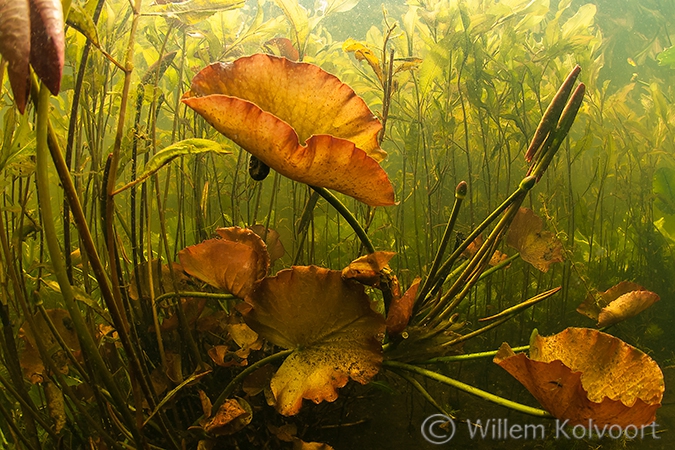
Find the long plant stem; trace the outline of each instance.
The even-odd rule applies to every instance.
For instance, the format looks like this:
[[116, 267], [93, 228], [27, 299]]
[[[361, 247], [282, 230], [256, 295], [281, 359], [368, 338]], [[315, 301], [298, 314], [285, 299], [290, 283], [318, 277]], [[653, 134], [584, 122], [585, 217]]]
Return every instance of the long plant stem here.
[[127, 426], [134, 430], [134, 437], [140, 441], [140, 437], [133, 426], [134, 420], [116, 382], [107, 368], [77, 306], [72, 288], [70, 284], [59, 245], [51, 205], [51, 198], [49, 176], [49, 155], [47, 139], [48, 133], [49, 91], [46, 87], [41, 86], [38, 98], [37, 118], [36, 173], [38, 189], [38, 199], [43, 220], [43, 230], [54, 272], [60, 287], [64, 302], [79, 338], [82, 349], [95, 366], [97, 375], [99, 376], [110, 393], [117, 409], [125, 421]]
[[396, 361], [384, 361], [382, 366], [390, 368], [399, 369], [418, 374], [439, 382], [456, 388], [470, 394], [499, 405], [528, 415], [545, 418], [552, 418], [551, 414], [544, 410], [520, 404], [488, 392], [482, 390], [427, 369], [413, 365], [403, 363]]
[[368, 253], [374, 253], [375, 249], [367, 234], [355, 217], [343, 203], [329, 191], [326, 188], [311, 186], [311, 188], [324, 198], [327, 202], [331, 204], [348, 223], [352, 228], [358, 237]]

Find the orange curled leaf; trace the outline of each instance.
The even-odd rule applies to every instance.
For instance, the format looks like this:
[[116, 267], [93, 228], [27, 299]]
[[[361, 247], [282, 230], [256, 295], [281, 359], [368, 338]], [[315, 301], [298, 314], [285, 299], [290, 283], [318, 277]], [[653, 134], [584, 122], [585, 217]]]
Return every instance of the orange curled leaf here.
[[643, 311], [660, 299], [659, 294], [644, 290], [639, 291], [632, 291], [621, 296], [602, 309], [598, 316], [598, 326], [603, 327], [617, 323], [632, 317]]
[[660, 407], [664, 391], [663, 375], [657, 363], [641, 351], [610, 335], [595, 330], [583, 328], [567, 328], [562, 332], [549, 337], [534, 336], [530, 344], [530, 359], [523, 353], [516, 355], [505, 342], [493, 360], [525, 386], [540, 403], [556, 418], [569, 421], [569, 425], [587, 425], [589, 420], [599, 427], [616, 424], [623, 427], [630, 425], [640, 426], [652, 423], [655, 419], [655, 412]]
[[205, 419], [201, 422], [202, 427], [205, 432], [218, 436], [233, 434], [240, 430], [250, 423], [252, 419], [252, 412], [251, 408], [245, 400], [239, 399], [228, 399], [221, 405], [216, 413], [212, 417]]
[[392, 301], [387, 316], [386, 321], [387, 331], [389, 335], [399, 335], [407, 326], [411, 316], [421, 277], [416, 277], [413, 281], [411, 285], [402, 297], [395, 297]]
[[264, 46], [267, 48], [273, 45], [276, 47], [280, 55], [292, 61], [299, 61], [299, 54], [298, 50], [294, 47], [291, 41], [287, 38], [282, 37], [278, 37], [269, 40], [264, 43]]
[[598, 326], [602, 327], [623, 321], [640, 313], [659, 300], [659, 296], [652, 292], [646, 290], [641, 286], [635, 283], [627, 281], [623, 281], [604, 292], [595, 294], [589, 293], [585, 300], [577, 307], [577, 312], [585, 315], [590, 318], [598, 321]]
[[382, 269], [387, 266], [388, 262], [395, 256], [396, 252], [380, 251], [379, 251], [362, 256], [351, 262], [347, 267], [342, 270], [342, 275], [343, 279], [353, 279], [369, 286], [374, 286], [379, 285], [380, 277]]
[[238, 297], [243, 298], [251, 291], [254, 282], [265, 277], [269, 268], [269, 256], [266, 250], [266, 246], [258, 236], [250, 230], [242, 229], [238, 227], [219, 228], [217, 232], [222, 238], [211, 239], [184, 249], [179, 252], [178, 256], [185, 272], [201, 280], [210, 285], [227, 291]]
[[294, 415], [300, 410], [304, 398], [318, 403], [324, 400], [332, 401], [337, 398], [337, 389], [343, 387], [350, 378], [363, 384], [367, 383], [378, 372], [382, 359], [381, 339], [385, 326], [383, 317], [372, 310], [367, 296], [362, 285], [342, 278], [340, 272], [313, 266], [296, 267], [278, 272], [276, 276], [266, 278], [259, 282], [240, 308], [247, 324], [255, 331], [270, 342], [286, 349], [295, 349], [284, 362], [272, 379], [271, 388], [277, 410], [283, 415]]
[[506, 238], [506, 241], [508, 245], [518, 250], [522, 259], [529, 263], [542, 272], [547, 272], [550, 266], [554, 263], [564, 261], [562, 244], [553, 233], [546, 231], [542, 231], [543, 226], [541, 218], [536, 215], [533, 211], [527, 208], [520, 208], [513, 221]]
[[343, 44], [342, 48], [344, 52], [353, 53], [357, 60], [362, 61], [366, 61], [376, 75], [381, 84], [384, 82], [384, 78], [383, 73], [379, 59], [372, 50], [362, 43], [358, 42], [353, 39], [349, 38]]
[[194, 77], [190, 91], [184, 95], [183, 102], [200, 114], [215, 128], [271, 168], [293, 180], [315, 186], [330, 188], [373, 206], [391, 205], [395, 204], [393, 188], [386, 173], [378, 164], [387, 155], [379, 146], [376, 137], [382, 126], [360, 97], [349, 87], [317, 66], [268, 55], [257, 54], [228, 63], [215, 63], [205, 68]]

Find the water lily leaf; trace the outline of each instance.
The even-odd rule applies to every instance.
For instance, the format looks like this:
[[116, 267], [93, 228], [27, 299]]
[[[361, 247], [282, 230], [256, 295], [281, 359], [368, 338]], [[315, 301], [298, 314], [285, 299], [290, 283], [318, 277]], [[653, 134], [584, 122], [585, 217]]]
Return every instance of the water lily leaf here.
[[542, 231], [543, 224], [541, 218], [535, 215], [533, 211], [527, 208], [520, 208], [513, 221], [506, 238], [506, 241], [508, 245], [518, 250], [522, 259], [529, 263], [542, 272], [547, 272], [550, 266], [554, 263], [564, 261], [562, 244], [553, 233], [546, 231]]
[[362, 256], [353, 261], [346, 267], [342, 271], [342, 275], [343, 279], [352, 279], [370, 286], [379, 286], [381, 274], [382, 270], [388, 265], [388, 262], [397, 254], [394, 252], [380, 251], [379, 251]]
[[272, 229], [266, 228], [262, 225], [253, 225], [248, 228], [262, 238], [266, 244], [270, 259], [270, 265], [285, 255], [285, 249], [280, 239], [280, 236], [278, 232]]
[[300, 410], [304, 398], [318, 403], [324, 400], [333, 401], [337, 398], [337, 389], [343, 387], [350, 378], [363, 384], [367, 383], [378, 371], [382, 360], [381, 338], [385, 327], [384, 318], [371, 309], [370, 301], [362, 285], [342, 278], [340, 272], [313, 266], [304, 266], [283, 270], [273, 277], [267, 277], [258, 283], [241, 308], [246, 323], [268, 341], [283, 348], [295, 350], [284, 362], [272, 379], [271, 388], [277, 410], [284, 415], [294, 415]]
[[57, 95], [60, 89], [61, 79], [65, 56], [64, 20], [61, 0], [30, 0], [30, 24], [31, 28], [30, 51], [30, 63], [38, 76], [48, 88], [53, 95]]
[[671, 46], [658, 54], [657, 57], [660, 66], [668, 66], [675, 69], [675, 46]]
[[386, 320], [387, 331], [389, 335], [397, 335], [403, 332], [406, 327], [407, 326], [411, 316], [421, 277], [416, 277], [404, 295], [393, 298], [389, 308]]
[[265, 245], [253, 231], [236, 227], [218, 229], [217, 231], [221, 238], [211, 239], [184, 249], [177, 254], [185, 272], [212, 286], [229, 292], [238, 297], [243, 298], [249, 294], [255, 281], [262, 279], [267, 273], [269, 266], [269, 257]]
[[144, 181], [154, 174], [177, 157], [192, 154], [197, 154], [209, 152], [213, 152], [219, 154], [231, 154], [231, 152], [224, 150], [221, 145], [214, 141], [206, 139], [196, 138], [182, 140], [170, 145], [156, 153], [145, 165], [142, 172], [138, 175], [136, 179], [124, 186], [116, 190], [113, 194], [117, 194], [131, 187]]
[[271, 168], [293, 180], [315, 186], [330, 188], [373, 206], [391, 205], [395, 203], [393, 189], [387, 175], [378, 163], [387, 155], [379, 146], [376, 137], [382, 126], [360, 97], [349, 87], [315, 65], [295, 62], [270, 55], [258, 54], [228, 63], [215, 63], [205, 68], [193, 78], [191, 91], [184, 95], [183, 101], [201, 115], [215, 128]]
[[638, 284], [628, 281], [623, 281], [601, 293], [589, 293], [586, 298], [577, 308], [577, 312], [583, 314], [592, 319], [597, 320], [601, 310], [609, 305], [609, 304], [623, 295], [633, 291], [641, 291], [645, 289]]
[[505, 342], [493, 360], [522, 383], [542, 405], [555, 417], [561, 420], [569, 420], [569, 425], [587, 425], [589, 420], [599, 427], [616, 424], [622, 427], [647, 425], [655, 421], [655, 412], [660, 407], [664, 389], [663, 375], [657, 363], [641, 351], [610, 335], [595, 330], [583, 328], [568, 328], [561, 333], [548, 337], [534, 336], [530, 344], [530, 359], [523, 353], [516, 355]]
[[660, 299], [659, 295], [653, 292], [643, 290], [641, 291], [633, 291], [621, 296], [600, 311], [598, 318], [598, 326], [603, 327], [617, 323], [632, 317], [643, 311]]
[[30, 30], [29, 0], [0, 0], [0, 53], [8, 63], [8, 75], [17, 107], [23, 115], [29, 94]]

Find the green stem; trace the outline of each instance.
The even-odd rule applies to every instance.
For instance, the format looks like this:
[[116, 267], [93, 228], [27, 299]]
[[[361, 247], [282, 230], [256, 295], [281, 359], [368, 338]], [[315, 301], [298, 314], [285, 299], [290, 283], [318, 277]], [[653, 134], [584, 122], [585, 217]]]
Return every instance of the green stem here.
[[221, 393], [214, 403], [212, 405], [212, 410], [217, 411], [223, 402], [233, 393], [236, 386], [247, 376], [259, 368], [267, 364], [289, 355], [295, 350], [293, 348], [288, 350], [284, 350], [264, 358], [252, 364], [242, 371], [234, 378], [230, 382]]
[[53, 269], [61, 290], [65, 305], [71, 317], [82, 348], [93, 363], [99, 376], [110, 393], [117, 409], [128, 426], [133, 429], [134, 420], [115, 381], [104, 362], [77, 306], [72, 288], [70, 284], [59, 244], [55, 226], [55, 218], [52, 212], [49, 173], [48, 169], [50, 156], [47, 143], [49, 103], [50, 95], [49, 90], [44, 86], [40, 86], [37, 111], [36, 174], [38, 190], [38, 200], [43, 220], [43, 231]]
[[[498, 350], [494, 350], [492, 351], [480, 352], [476, 353], [457, 355], [446, 356], [433, 358], [423, 362], [420, 364], [448, 363], [450, 362], [465, 361], [486, 358], [495, 356], [498, 352]], [[525, 351], [529, 349], [529, 345], [524, 346], [512, 348], [513, 352], [520, 352]]]
[[332, 193], [326, 189], [321, 187], [309, 186], [314, 190], [336, 209], [341, 216], [347, 221], [361, 241], [368, 253], [374, 253], [375, 250], [373, 245], [362, 226], [356, 219], [349, 209], [336, 197]]
[[482, 390], [432, 371], [417, 366], [394, 361], [383, 361], [383, 367], [396, 368], [421, 375], [444, 384], [454, 387], [465, 392], [496, 404], [519, 412], [537, 417], [548, 418], [552, 418], [551, 414], [544, 410], [517, 403], [491, 393]]

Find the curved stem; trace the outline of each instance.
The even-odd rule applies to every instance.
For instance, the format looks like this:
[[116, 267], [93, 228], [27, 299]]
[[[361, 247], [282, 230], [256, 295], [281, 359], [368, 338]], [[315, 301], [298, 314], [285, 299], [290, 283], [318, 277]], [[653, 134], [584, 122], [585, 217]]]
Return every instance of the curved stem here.
[[320, 195], [337, 210], [340, 215], [347, 221], [361, 241], [368, 253], [374, 253], [375, 250], [373, 245], [362, 226], [356, 219], [349, 209], [336, 197], [332, 193], [326, 189], [321, 187], [309, 186]]
[[[498, 350], [493, 350], [491, 351], [479, 352], [475, 353], [458, 355], [453, 355], [433, 358], [423, 362], [420, 364], [446, 363], [450, 362], [465, 361], [486, 358], [495, 356], [498, 352]], [[514, 353], [519, 352], [525, 351], [529, 349], [529, 345], [525, 345], [527, 346], [523, 346], [512, 348]]]
[[416, 366], [394, 361], [384, 361], [382, 366], [400, 369], [422, 375], [428, 378], [461, 390], [465, 392], [496, 404], [519, 412], [537, 417], [548, 418], [554, 417], [547, 411], [521, 404], [482, 390], [432, 371]]
[[261, 367], [267, 364], [282, 358], [292, 353], [295, 349], [291, 349], [287, 350], [284, 350], [264, 358], [252, 364], [242, 371], [234, 378], [230, 382], [221, 393], [212, 406], [212, 411], [217, 411], [220, 406], [232, 393], [238, 383], [251, 373]]

